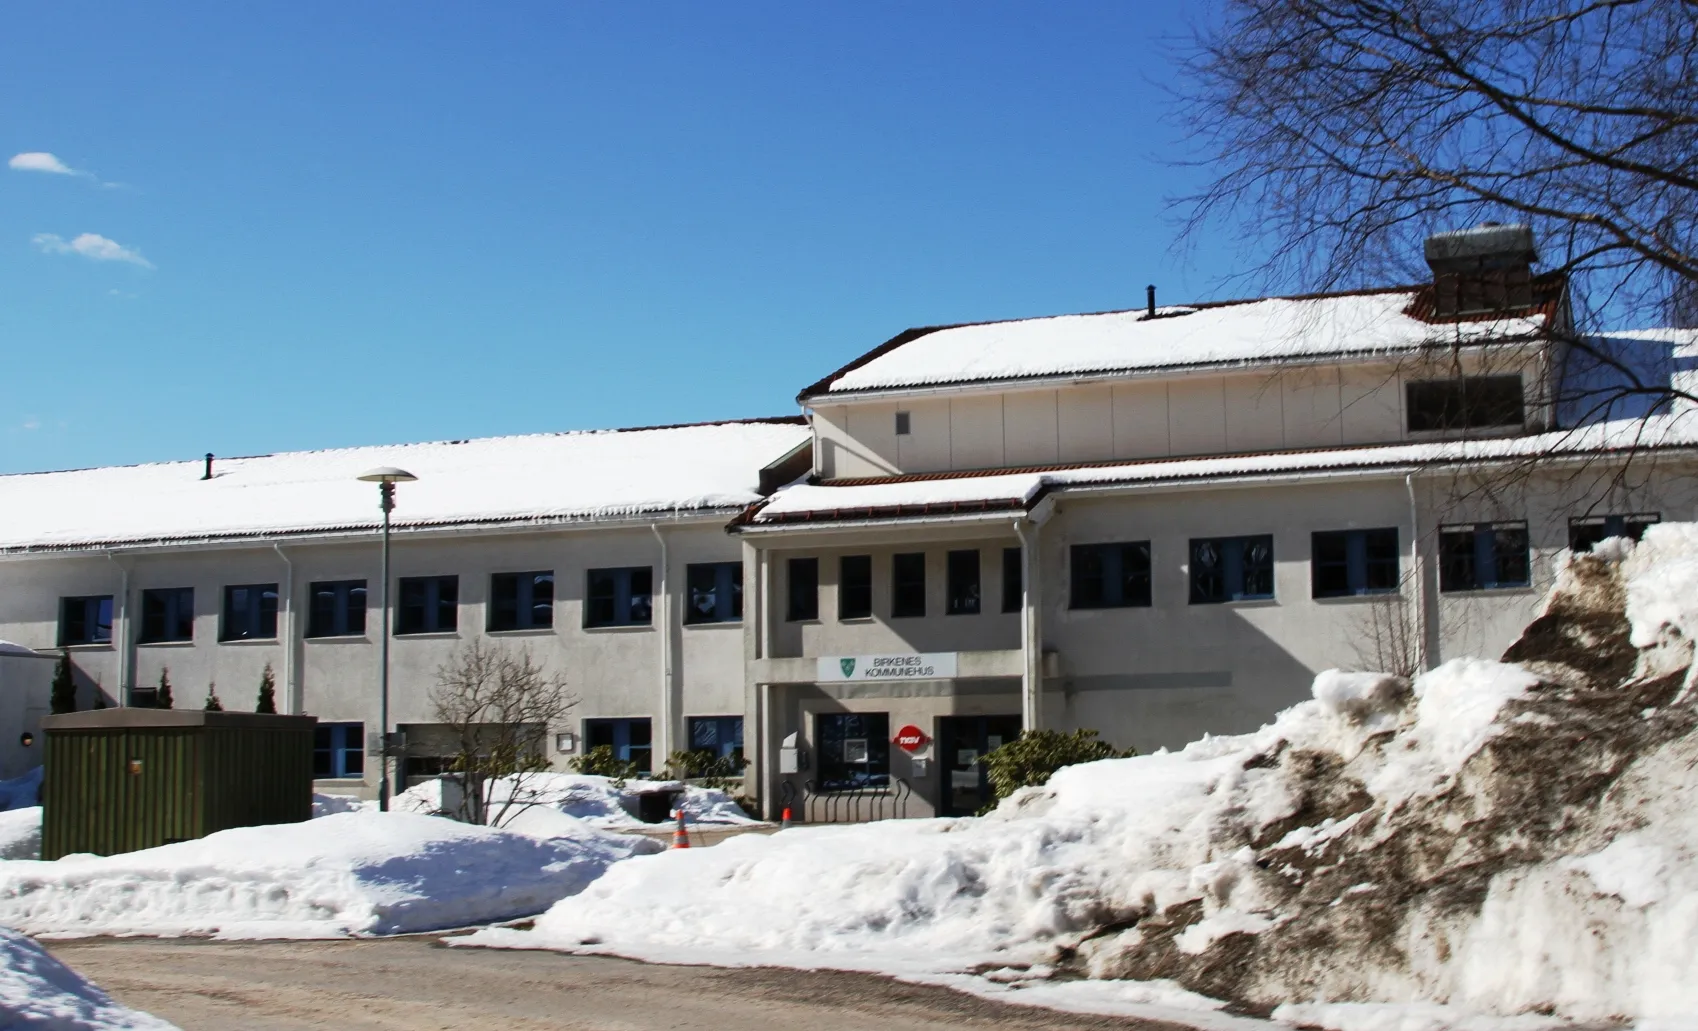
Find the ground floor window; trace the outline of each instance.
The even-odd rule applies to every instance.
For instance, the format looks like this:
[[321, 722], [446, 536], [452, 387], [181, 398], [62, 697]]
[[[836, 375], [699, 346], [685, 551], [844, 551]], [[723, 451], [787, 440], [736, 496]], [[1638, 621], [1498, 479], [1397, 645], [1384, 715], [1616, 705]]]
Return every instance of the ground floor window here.
[[1397, 528], [1317, 532], [1312, 533], [1311, 573], [1313, 597], [1321, 598], [1397, 592], [1400, 558]]
[[712, 752], [717, 758], [730, 758], [738, 762], [744, 759], [743, 716], [723, 716], [719, 717], [692, 717], [688, 719], [690, 750]]
[[627, 718], [623, 719], [587, 719], [582, 726], [585, 752], [600, 747], [609, 747], [616, 759], [634, 764], [639, 773], [646, 775], [652, 772], [652, 738], [651, 723], [648, 718]]
[[817, 743], [819, 786], [820, 791], [842, 791], [886, 786], [889, 782], [890, 727], [888, 713], [822, 713], [816, 715], [815, 738]]
[[1483, 523], [1468, 526], [1445, 526], [1440, 528], [1440, 589], [1446, 592], [1529, 586], [1530, 570], [1528, 533], [1525, 522]]
[[1190, 601], [1193, 605], [1245, 600], [1272, 599], [1274, 595], [1273, 539], [1271, 535], [1191, 539]]
[[1571, 518], [1569, 522], [1569, 548], [1575, 552], [1589, 552], [1602, 540], [1614, 537], [1624, 537], [1638, 542], [1642, 538], [1646, 529], [1660, 521], [1660, 516], [1655, 513], [1639, 513], [1626, 515], [1612, 515]]
[[364, 726], [361, 722], [327, 723], [320, 722], [315, 729], [314, 754], [314, 777], [319, 779], [362, 778], [364, 771]]

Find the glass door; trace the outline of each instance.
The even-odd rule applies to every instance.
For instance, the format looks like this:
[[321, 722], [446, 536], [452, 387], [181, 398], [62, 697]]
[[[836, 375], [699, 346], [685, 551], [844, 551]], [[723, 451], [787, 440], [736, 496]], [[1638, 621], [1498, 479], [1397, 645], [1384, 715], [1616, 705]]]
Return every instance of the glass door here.
[[1020, 716], [1015, 715], [947, 717], [940, 718], [938, 762], [944, 777], [941, 815], [964, 816], [975, 814], [993, 798], [983, 758], [986, 753], [1014, 739], [1021, 730]]

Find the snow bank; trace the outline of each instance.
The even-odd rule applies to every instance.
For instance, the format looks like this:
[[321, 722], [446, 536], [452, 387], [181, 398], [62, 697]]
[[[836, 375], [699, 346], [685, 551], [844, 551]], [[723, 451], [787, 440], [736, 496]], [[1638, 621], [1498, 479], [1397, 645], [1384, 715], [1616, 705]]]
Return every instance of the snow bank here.
[[654, 843], [606, 833], [578, 822], [545, 838], [461, 824], [436, 817], [359, 811], [331, 815], [301, 823], [233, 829], [198, 840], [109, 857], [75, 856], [51, 862], [0, 863], [0, 924], [30, 933], [209, 934], [224, 938], [327, 937], [424, 931], [500, 920], [537, 913], [596, 879], [612, 863], [655, 848]]
[[42, 808], [37, 805], [27, 808], [0, 812], [0, 860], [39, 859], [42, 831]]
[[[684, 811], [687, 822], [694, 824], [750, 824], [759, 822], [749, 817], [726, 792], [675, 781], [630, 780], [621, 784], [607, 777], [559, 773], [538, 773], [496, 784], [490, 788], [491, 810], [498, 810], [517, 791], [511, 813], [544, 806], [576, 818], [592, 826], [610, 830], [634, 830], [654, 827], [637, 818], [639, 796], [659, 792], [683, 792], [676, 806]], [[419, 784], [396, 796], [392, 807], [402, 811], [439, 814], [444, 808], [442, 780], [432, 780]]]
[[0, 1027], [22, 1031], [175, 1031], [175, 1026], [150, 1015], [125, 1008], [21, 934], [0, 927]]

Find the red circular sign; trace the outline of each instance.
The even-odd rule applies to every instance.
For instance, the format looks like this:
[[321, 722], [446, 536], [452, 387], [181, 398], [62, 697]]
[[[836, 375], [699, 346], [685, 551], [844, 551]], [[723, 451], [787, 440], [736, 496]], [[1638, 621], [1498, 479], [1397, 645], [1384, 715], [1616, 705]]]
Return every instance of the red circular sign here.
[[929, 737], [919, 728], [913, 725], [905, 725], [897, 733], [894, 739], [894, 743], [904, 750], [911, 753], [919, 751], [930, 741]]

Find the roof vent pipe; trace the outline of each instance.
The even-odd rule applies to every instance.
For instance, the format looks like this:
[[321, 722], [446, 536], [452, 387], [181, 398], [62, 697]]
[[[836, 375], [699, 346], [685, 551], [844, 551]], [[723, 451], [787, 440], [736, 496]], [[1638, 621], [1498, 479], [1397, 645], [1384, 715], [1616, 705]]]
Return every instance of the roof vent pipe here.
[[200, 478], [204, 481], [213, 479], [213, 466], [214, 454], [208, 451], [204, 457], [205, 463], [203, 476]]
[[1156, 288], [1154, 284], [1149, 284], [1147, 287], [1147, 318], [1153, 318], [1156, 314]]

